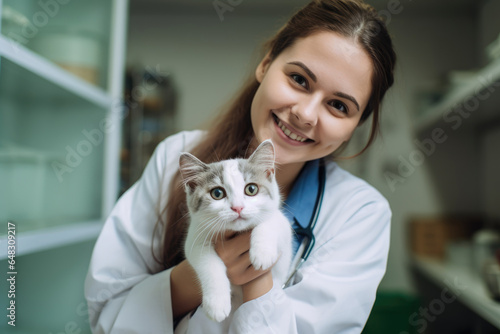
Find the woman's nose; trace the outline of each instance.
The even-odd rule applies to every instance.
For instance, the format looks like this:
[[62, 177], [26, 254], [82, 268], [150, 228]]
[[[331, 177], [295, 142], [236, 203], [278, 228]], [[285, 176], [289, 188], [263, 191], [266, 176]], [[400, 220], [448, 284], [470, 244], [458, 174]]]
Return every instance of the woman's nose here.
[[314, 126], [316, 125], [318, 120], [319, 110], [321, 106], [321, 98], [318, 96], [310, 96], [310, 98], [304, 100], [292, 107], [291, 112], [298, 122], [305, 125]]

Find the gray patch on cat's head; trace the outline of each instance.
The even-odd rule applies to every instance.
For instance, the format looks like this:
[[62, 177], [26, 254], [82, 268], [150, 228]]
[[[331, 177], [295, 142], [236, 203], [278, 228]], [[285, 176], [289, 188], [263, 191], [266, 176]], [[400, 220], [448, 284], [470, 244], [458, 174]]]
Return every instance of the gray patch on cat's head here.
[[275, 149], [272, 141], [269, 139], [262, 142], [256, 149], [248, 159], [249, 163], [261, 165], [265, 168], [274, 168], [275, 162]]
[[251, 178], [257, 179], [264, 184], [271, 183], [275, 182], [275, 150], [271, 140], [269, 139], [262, 142], [256, 149], [249, 158], [242, 163], [240, 168], [241, 172], [247, 175], [250, 175]]
[[179, 161], [179, 166], [181, 177], [184, 183], [186, 193], [189, 193], [193, 191], [197, 185], [197, 183], [199, 180], [198, 175], [202, 174], [209, 169], [208, 165], [204, 163], [197, 158], [193, 155], [184, 151], [180, 156]]
[[238, 165], [240, 172], [244, 175], [244, 179], [248, 182], [254, 182], [260, 185], [261, 191], [265, 191], [272, 200], [279, 196], [279, 191], [276, 191], [277, 187], [275, 187], [275, 150], [272, 141], [269, 139], [262, 142], [247, 160], [241, 159]]
[[189, 203], [188, 203], [194, 213], [209, 205], [212, 200], [205, 195], [212, 189], [218, 186], [222, 186], [224, 183], [224, 168], [222, 162], [215, 162], [217, 163], [207, 164], [206, 169], [193, 176], [192, 184], [195, 186], [191, 188], [186, 187]]
[[238, 161], [238, 167], [240, 172], [243, 176], [246, 183], [252, 182], [259, 185], [259, 189], [267, 194], [271, 199], [275, 199], [276, 195], [272, 188], [273, 182], [275, 182], [274, 175], [269, 176], [267, 171], [268, 169], [259, 164], [251, 163], [250, 161], [242, 159]]

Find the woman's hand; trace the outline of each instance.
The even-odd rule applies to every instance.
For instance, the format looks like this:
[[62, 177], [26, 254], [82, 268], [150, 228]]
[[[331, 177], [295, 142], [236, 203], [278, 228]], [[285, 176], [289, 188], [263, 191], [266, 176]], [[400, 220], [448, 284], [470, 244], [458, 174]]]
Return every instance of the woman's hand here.
[[271, 267], [265, 270], [257, 270], [252, 266], [249, 255], [251, 231], [241, 233], [237, 233], [233, 231], [228, 231], [224, 236], [215, 242], [215, 250], [226, 266], [229, 280], [236, 285], [242, 286], [244, 302], [257, 298], [268, 292], [273, 286]]

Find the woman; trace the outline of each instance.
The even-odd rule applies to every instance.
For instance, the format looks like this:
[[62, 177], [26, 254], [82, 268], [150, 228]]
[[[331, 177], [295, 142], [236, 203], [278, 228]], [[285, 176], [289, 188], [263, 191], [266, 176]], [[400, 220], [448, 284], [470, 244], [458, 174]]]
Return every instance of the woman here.
[[120, 199], [106, 222], [95, 247], [86, 283], [86, 292], [92, 329], [97, 333], [174, 333], [193, 333], [360, 333], [369, 315], [378, 285], [385, 271], [389, 242], [391, 212], [386, 200], [371, 186], [341, 169], [330, 159], [325, 162], [326, 171], [325, 192], [314, 233], [316, 241], [309, 258], [293, 277], [290, 286], [283, 288], [274, 284], [270, 270], [258, 271], [249, 265], [249, 233], [237, 235], [229, 234], [216, 244], [216, 250], [226, 265], [230, 282], [242, 286], [244, 304], [233, 312], [228, 320], [220, 324], [209, 320], [200, 309], [201, 297], [196, 275], [182, 253], [183, 238], [187, 224], [185, 200], [178, 170], [179, 152], [189, 151], [206, 163], [247, 155], [265, 139], [272, 139], [276, 149], [277, 179], [285, 199], [286, 213], [294, 227], [307, 225], [314, 209], [308, 200], [320, 185], [316, 177], [321, 158], [331, 156], [349, 140], [354, 130], [371, 116], [371, 135], [363, 151], [371, 144], [377, 131], [382, 98], [393, 83], [393, 72], [396, 58], [385, 26], [371, 7], [357, 0], [316, 0], [297, 12], [266, 46], [266, 53], [251, 79], [243, 88], [225, 114], [206, 132], [199, 131], [185, 132], [169, 137], [158, 146], [141, 179]]

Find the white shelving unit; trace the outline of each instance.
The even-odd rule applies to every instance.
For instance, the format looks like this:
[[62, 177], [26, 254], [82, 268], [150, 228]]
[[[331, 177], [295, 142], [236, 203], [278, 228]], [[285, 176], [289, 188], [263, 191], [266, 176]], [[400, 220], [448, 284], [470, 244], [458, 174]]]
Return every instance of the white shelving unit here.
[[[89, 9], [86, 13], [110, 13], [110, 17], [102, 19], [103, 25], [105, 63], [101, 69], [101, 75], [106, 77], [101, 85], [88, 82], [34, 51], [29, 45], [23, 45], [15, 41], [1, 31], [0, 38], [0, 133], [0, 153], [7, 152], [6, 147], [20, 147], [42, 154], [47, 151], [60, 159], [50, 157], [46, 165], [31, 166], [17, 154], [2, 154], [0, 158], [0, 215], [2, 229], [0, 233], [0, 260], [5, 259], [7, 246], [6, 225], [9, 220], [16, 222], [16, 256], [28, 254], [96, 238], [102, 227], [102, 222], [111, 209], [118, 195], [119, 173], [119, 155], [121, 135], [121, 116], [128, 0], [84, 1], [79, 0], [60, 7], [50, 19], [59, 24], [66, 22], [69, 30], [74, 23], [80, 29], [93, 20], [93, 16], [85, 17], [86, 11], [81, 11], [77, 8]], [[101, 131], [103, 141], [91, 148], [91, 153], [76, 167], [65, 174], [64, 182], [56, 182], [53, 161], [64, 163], [69, 147], [73, 149], [85, 139], [82, 132], [94, 129]], [[32, 199], [36, 194], [42, 214], [32, 212], [24, 218], [17, 215], [33, 210]], [[31, 174], [37, 174], [36, 178], [42, 186], [38, 189], [32, 184], [22, 184], [24, 179], [29, 182]], [[12, 1], [0, 0], [0, 15], [5, 5], [16, 6], [20, 4]], [[112, 131], [103, 130], [102, 125], [103, 120]], [[67, 12], [80, 17], [64, 18]], [[28, 20], [34, 17], [32, 13], [25, 13]], [[33, 2], [34, 10], [42, 11]], [[70, 217], [72, 211], [79, 212]], [[22, 208], [23, 200], [26, 208]]]
[[[496, 327], [500, 330], [500, 303], [494, 301], [489, 295], [484, 284], [478, 275], [471, 273], [471, 269], [453, 265], [447, 264], [436, 260], [414, 257], [412, 263], [416, 268], [434, 282], [439, 287], [449, 289], [462, 303]], [[459, 280], [458, 284], [454, 281]]]
[[46, 59], [16, 42], [9, 39], [4, 36], [0, 35], [0, 55], [21, 67], [36, 75], [48, 81], [57, 85], [63, 89], [90, 102], [107, 109], [111, 107], [112, 98], [106, 91], [87, 82], [72, 74]]
[[[469, 99], [476, 97], [480, 103], [483, 102], [489, 105], [492, 104], [489, 100], [496, 99], [497, 102], [500, 95], [500, 83], [496, 82], [500, 80], [500, 59], [497, 59], [481, 69], [465, 84], [456, 87], [450, 91], [443, 98], [438, 104], [426, 110], [416, 119], [415, 131], [423, 131], [439, 124], [444, 121], [444, 117], [458, 105], [461, 105]], [[471, 117], [472, 121], [467, 120], [467, 123], [473, 126], [479, 123], [487, 122], [492, 118], [500, 116], [500, 109], [485, 108], [480, 105], [472, 113], [480, 112], [480, 117]]]
[[[461, 82], [456, 82], [438, 102], [415, 115], [413, 122], [413, 131], [417, 140], [433, 146], [433, 152], [426, 154], [426, 168], [432, 183], [437, 204], [443, 216], [467, 214], [482, 218], [482, 223], [489, 227], [498, 227], [498, 214], [490, 203], [497, 204], [500, 197], [498, 171], [493, 163], [498, 155], [498, 141], [490, 138], [499, 138], [500, 124], [500, 58], [495, 58], [474, 72], [468, 79], [463, 78], [469, 74], [462, 72]], [[472, 268], [465, 265], [461, 266], [424, 258], [412, 258], [411, 263], [412, 267], [429, 279], [431, 283], [441, 289], [447, 288], [468, 309], [500, 330], [500, 304], [491, 298], [482, 279]], [[485, 1], [478, 5], [477, 18], [478, 34], [477, 39], [482, 40], [478, 45], [477, 61], [483, 59], [485, 46], [493, 41], [493, 36], [498, 36], [499, 28], [498, 21], [492, 22], [491, 18], [498, 16], [498, 1]], [[460, 317], [463, 310], [456, 309], [454, 316]], [[457, 279], [460, 285], [454, 284]], [[482, 333], [481, 328], [475, 330]]]
[[[494, 222], [488, 209], [484, 204], [487, 195], [498, 199], [498, 192], [494, 194], [485, 192], [485, 183], [497, 181], [483, 177], [485, 158], [485, 153], [481, 145], [484, 133], [490, 128], [496, 128], [500, 122], [500, 59], [496, 59], [480, 69], [466, 81], [449, 89], [439, 102], [423, 111], [415, 117], [413, 129], [419, 140], [434, 140], [433, 133], [439, 129], [441, 138], [447, 138], [442, 142], [435, 142], [435, 153], [428, 157], [429, 172], [435, 175], [435, 186], [440, 196], [446, 204], [443, 214], [474, 213], [481, 216], [486, 224]], [[433, 284], [441, 289], [448, 289], [468, 309], [500, 330], [500, 303], [496, 302], [489, 294], [486, 286], [479, 274], [467, 266], [462, 266], [425, 258], [412, 257], [411, 266], [430, 280]]]
[[[99, 233], [102, 227], [102, 222], [98, 220], [73, 224], [66, 226], [65, 225], [46, 228], [44, 229], [32, 231], [28, 231], [21, 234], [16, 238], [16, 256], [20, 256], [28, 254], [42, 251], [58, 247], [64, 246], [81, 242], [95, 238]], [[7, 249], [7, 241], [4, 236], [0, 241], [0, 249]], [[2, 253], [2, 259], [6, 258], [7, 254]]]

